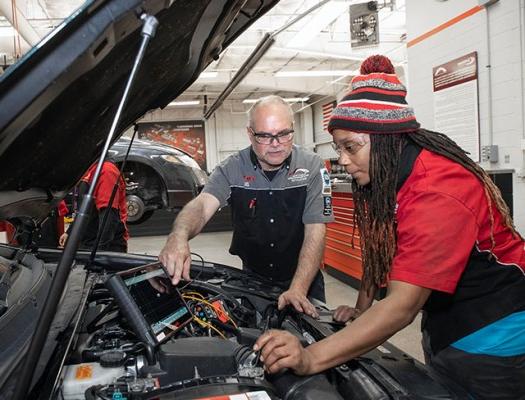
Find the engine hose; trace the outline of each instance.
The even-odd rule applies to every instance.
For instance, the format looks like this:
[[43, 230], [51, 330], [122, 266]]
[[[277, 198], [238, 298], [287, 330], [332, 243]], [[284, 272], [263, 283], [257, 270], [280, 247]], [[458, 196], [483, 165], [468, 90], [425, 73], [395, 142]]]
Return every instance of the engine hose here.
[[234, 351], [234, 355], [237, 365], [244, 365], [245, 362], [249, 355], [250, 356], [253, 352], [253, 351], [250, 347], [243, 345], [238, 346]]
[[92, 386], [87, 389], [86, 390], [84, 394], [86, 400], [95, 400], [99, 399], [99, 398], [96, 393], [104, 386], [102, 385], [94, 385], [96, 386]]
[[156, 356], [154, 347], [152, 345], [145, 343], [144, 342], [145, 351], [147, 360], [149, 365], [155, 365], [156, 363]]

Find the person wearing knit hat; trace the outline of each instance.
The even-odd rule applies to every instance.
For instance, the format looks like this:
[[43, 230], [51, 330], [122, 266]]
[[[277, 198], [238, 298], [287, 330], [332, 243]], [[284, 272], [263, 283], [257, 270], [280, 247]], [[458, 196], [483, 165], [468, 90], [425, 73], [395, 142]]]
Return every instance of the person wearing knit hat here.
[[[271, 331], [261, 336], [254, 347], [261, 352], [267, 371], [274, 373], [284, 368], [291, 368], [296, 374], [314, 374], [366, 353], [412, 322], [419, 311], [423, 310], [423, 344], [426, 362], [439, 380], [460, 398], [519, 398], [525, 397], [525, 242], [514, 227], [509, 210], [498, 189], [484, 170], [468, 157], [467, 153], [446, 135], [421, 128], [406, 100], [406, 88], [399, 80], [389, 59], [380, 55], [370, 57], [361, 64], [360, 74], [352, 79], [350, 89], [333, 111], [328, 127], [340, 163], [351, 177], [355, 208], [354, 220], [360, 234], [363, 264], [363, 277], [356, 307], [341, 306], [334, 312], [334, 319], [345, 322], [357, 318], [336, 334], [305, 348], [292, 335], [279, 331]], [[387, 284], [388, 295], [372, 305], [377, 288]]]

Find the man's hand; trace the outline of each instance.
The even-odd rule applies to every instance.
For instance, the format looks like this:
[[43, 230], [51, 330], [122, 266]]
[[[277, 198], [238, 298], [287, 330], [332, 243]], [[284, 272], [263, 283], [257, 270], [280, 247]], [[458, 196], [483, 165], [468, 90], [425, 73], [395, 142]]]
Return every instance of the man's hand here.
[[335, 311], [334, 310], [333, 317], [334, 321], [336, 321], [344, 323], [348, 322], [349, 320], [353, 320], [361, 315], [361, 311], [359, 309], [351, 307], [344, 305], [339, 305]]
[[181, 278], [187, 280], [191, 280], [190, 276], [191, 256], [188, 241], [179, 239], [176, 236], [170, 235], [164, 247], [159, 254], [159, 261], [165, 266], [172, 278], [173, 285], [177, 285]]
[[318, 315], [315, 307], [307, 298], [302, 292], [293, 289], [289, 289], [280, 295], [278, 301], [278, 309], [281, 310], [287, 305], [291, 305], [298, 311], [309, 315], [317, 319]]
[[256, 351], [261, 350], [261, 360], [264, 364], [266, 371], [270, 373], [276, 373], [286, 368], [291, 368], [297, 375], [306, 375], [310, 374], [310, 370], [313, 363], [311, 356], [307, 349], [303, 348], [297, 337], [285, 331], [271, 330], [260, 336], [253, 348]]
[[59, 247], [64, 247], [66, 242], [68, 238], [68, 234], [66, 233], [64, 233], [60, 236], [59, 241]]
[[201, 192], [198, 196], [189, 202], [179, 213], [176, 219], [172, 230], [164, 247], [159, 254], [159, 261], [165, 266], [172, 278], [172, 284], [177, 285], [181, 278], [190, 281], [191, 256], [188, 241], [198, 234], [220, 206], [219, 200], [214, 196], [205, 192]]

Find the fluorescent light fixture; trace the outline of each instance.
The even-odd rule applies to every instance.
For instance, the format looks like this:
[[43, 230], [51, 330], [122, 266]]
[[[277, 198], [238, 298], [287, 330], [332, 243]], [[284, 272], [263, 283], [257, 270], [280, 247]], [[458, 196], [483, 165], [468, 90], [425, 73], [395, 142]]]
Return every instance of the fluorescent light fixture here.
[[215, 78], [218, 76], [218, 72], [216, 71], [204, 71], [206, 72], [201, 72], [198, 78], [198, 79]]
[[314, 38], [319, 35], [322, 30], [341, 15], [346, 12], [348, 12], [348, 4], [345, 2], [329, 2], [316, 11], [315, 15], [309, 20], [303, 26], [291, 40], [287, 43], [286, 47], [294, 47], [301, 48], [309, 45]]
[[359, 72], [355, 70], [305, 70], [303, 71], [279, 71], [274, 74], [275, 77], [316, 77], [337, 76], [342, 76], [355, 75]]
[[192, 100], [190, 101], [173, 101], [168, 104], [168, 106], [184, 106], [199, 105], [201, 101], [197, 100]]
[[[354, 55], [342, 54], [328, 53], [324, 51], [314, 51], [305, 49], [285, 47], [272, 46], [269, 52], [276, 53], [288, 52], [295, 53], [300, 53], [300, 54], [316, 56], [316, 57], [329, 58], [341, 59], [362, 62], [366, 57]], [[252, 45], [232, 45], [227, 48], [230, 49], [243, 49], [253, 50], [254, 46]]]
[[[302, 98], [285, 98], [283, 99], [287, 102], [293, 103], [298, 102], [305, 102], [309, 100], [309, 97], [304, 97]], [[245, 104], [252, 104], [259, 100], [260, 99], [246, 99], [242, 101]]]

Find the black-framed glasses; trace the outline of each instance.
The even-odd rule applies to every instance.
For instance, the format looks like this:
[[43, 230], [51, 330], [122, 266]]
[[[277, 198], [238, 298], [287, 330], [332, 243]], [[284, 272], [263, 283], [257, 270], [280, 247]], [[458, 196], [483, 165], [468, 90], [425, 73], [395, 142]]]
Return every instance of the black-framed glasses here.
[[337, 145], [337, 144], [333, 142], [331, 143], [332, 147], [339, 157], [340, 157], [343, 151], [350, 155], [354, 155], [362, 148], [366, 145], [366, 141], [365, 143], [360, 143], [352, 141], [347, 141], [341, 145]]
[[279, 144], [288, 143], [293, 139], [294, 135], [294, 129], [287, 129], [279, 132], [275, 135], [263, 132], [255, 132], [252, 128], [248, 128], [254, 137], [255, 141], [260, 144], [270, 145], [275, 139]]

